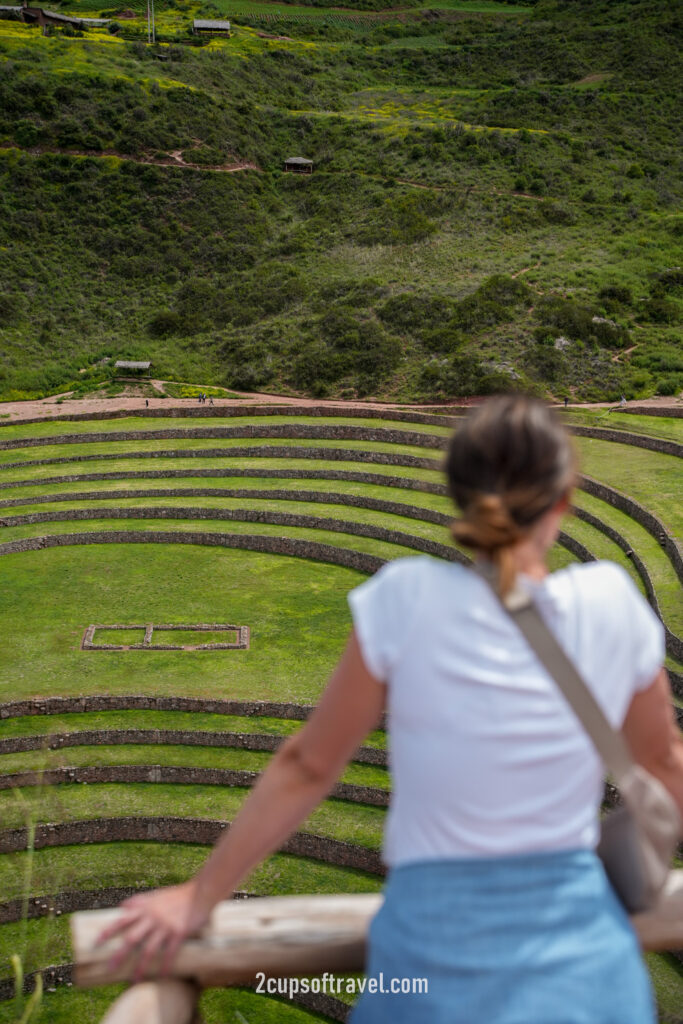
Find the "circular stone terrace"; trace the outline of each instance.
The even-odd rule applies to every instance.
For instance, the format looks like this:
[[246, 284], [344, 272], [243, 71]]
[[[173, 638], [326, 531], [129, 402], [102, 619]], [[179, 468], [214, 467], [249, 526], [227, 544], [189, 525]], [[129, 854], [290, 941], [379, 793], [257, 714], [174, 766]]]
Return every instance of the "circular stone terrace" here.
[[[272, 402], [267, 405], [177, 406], [60, 419], [0, 420], [0, 636], [0, 807], [0, 875], [5, 902], [0, 906], [0, 997], [11, 996], [9, 956], [20, 952], [30, 988], [32, 972], [46, 970], [45, 1020], [97, 1021], [115, 992], [79, 992], [70, 986], [67, 914], [74, 909], [115, 904], [125, 893], [181, 880], [196, 868], [284, 737], [295, 731], [315, 703], [350, 628], [345, 594], [387, 560], [417, 553], [466, 561], [449, 539], [450, 508], [440, 469], [444, 446], [458, 418], [444, 413]], [[676, 492], [683, 441], [682, 421], [644, 415], [599, 422], [570, 410], [583, 472], [574, 511], [551, 555], [551, 567], [606, 557], [625, 567], [664, 623], [677, 713], [683, 693], [683, 621], [680, 499]], [[369, 735], [331, 794], [286, 845], [243, 883], [249, 895], [377, 891], [383, 878], [379, 850], [389, 791], [383, 727]], [[207, 1023], [243, 1018], [255, 1022], [345, 1019], [347, 1004], [338, 1001], [288, 1005], [242, 990], [208, 992], [201, 1005]], [[649, 957], [664, 1020], [673, 1001], [683, 999], [683, 983], [672, 956]], [[15, 1020], [13, 1003], [0, 1000], [0, 1021]]]

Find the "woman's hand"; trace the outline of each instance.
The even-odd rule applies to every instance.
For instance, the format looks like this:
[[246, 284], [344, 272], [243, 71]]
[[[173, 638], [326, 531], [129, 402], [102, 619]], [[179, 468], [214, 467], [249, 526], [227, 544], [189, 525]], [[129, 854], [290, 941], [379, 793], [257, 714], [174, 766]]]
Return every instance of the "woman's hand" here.
[[200, 901], [195, 879], [186, 883], [146, 893], [137, 894], [123, 902], [119, 918], [99, 935], [97, 943], [102, 943], [115, 936], [120, 936], [122, 940], [121, 948], [115, 953], [109, 963], [110, 969], [115, 970], [131, 956], [135, 955], [136, 965], [132, 980], [139, 981], [152, 971], [160, 975], [168, 972], [183, 941], [200, 930], [210, 916], [211, 906]]

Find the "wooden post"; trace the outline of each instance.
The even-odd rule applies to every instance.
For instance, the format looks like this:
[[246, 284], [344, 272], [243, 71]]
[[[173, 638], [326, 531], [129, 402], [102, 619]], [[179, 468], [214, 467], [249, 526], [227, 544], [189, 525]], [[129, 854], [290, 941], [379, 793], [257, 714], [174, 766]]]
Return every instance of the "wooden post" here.
[[103, 1019], [102, 1024], [190, 1024], [195, 1019], [195, 1011], [200, 991], [193, 983], [173, 978], [160, 981], [150, 981], [134, 985], [121, 995], [111, 1007]]

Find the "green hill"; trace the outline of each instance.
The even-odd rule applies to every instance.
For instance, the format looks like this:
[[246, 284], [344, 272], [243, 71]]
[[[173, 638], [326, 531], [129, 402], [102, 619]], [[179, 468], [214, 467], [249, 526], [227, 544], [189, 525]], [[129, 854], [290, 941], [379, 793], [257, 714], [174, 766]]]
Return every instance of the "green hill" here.
[[[381, 12], [382, 0], [360, 0], [342, 10], [238, 0], [204, 4], [175, 0], [157, 6], [157, 45], [147, 46], [145, 20], [70, 0], [59, 11], [115, 19], [109, 29], [50, 28], [49, 35], [11, 18], [0, 21], [0, 399], [90, 389], [111, 375], [105, 358], [152, 358], [157, 376], [247, 389], [418, 400], [481, 393], [517, 385], [585, 400], [677, 392], [683, 387], [681, 238], [676, 145], [676, 85], [680, 80], [680, 13], [666, 0], [516, 4], [455, 1]], [[231, 18], [232, 37], [196, 38], [189, 31], [193, 16]], [[282, 173], [283, 159], [291, 155], [309, 156], [316, 165], [312, 177]]]

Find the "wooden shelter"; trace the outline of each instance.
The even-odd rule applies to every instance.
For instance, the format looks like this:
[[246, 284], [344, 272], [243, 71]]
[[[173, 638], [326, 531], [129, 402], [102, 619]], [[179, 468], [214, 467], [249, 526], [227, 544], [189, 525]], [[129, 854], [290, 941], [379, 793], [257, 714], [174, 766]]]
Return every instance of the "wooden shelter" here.
[[226, 20], [215, 20], [193, 19], [193, 34], [202, 34], [230, 36], [231, 32], [231, 23]]
[[90, 27], [103, 27], [109, 24], [112, 19], [84, 18], [66, 15], [35, 6], [30, 6], [25, 1], [21, 7], [16, 9], [21, 20], [27, 23], [39, 24], [43, 29], [47, 26], [63, 27], [68, 26], [81, 31], [86, 30]]
[[129, 373], [140, 374], [148, 374], [151, 366], [151, 361], [134, 361], [120, 360], [115, 362], [115, 369], [124, 373], [131, 374]]
[[285, 160], [284, 165], [284, 171], [287, 172], [305, 174], [313, 174], [313, 161], [302, 157], [290, 157]]

